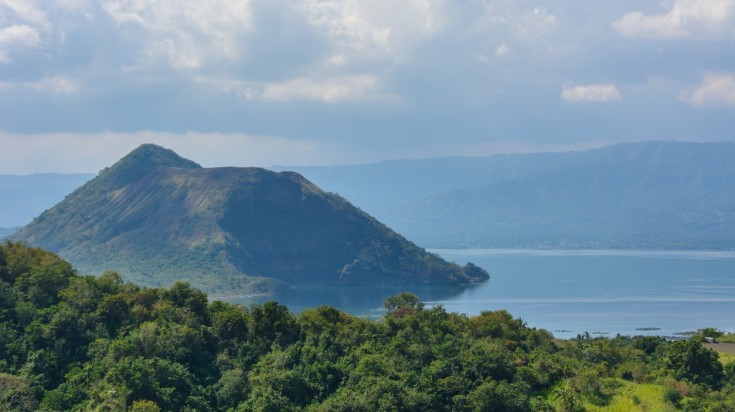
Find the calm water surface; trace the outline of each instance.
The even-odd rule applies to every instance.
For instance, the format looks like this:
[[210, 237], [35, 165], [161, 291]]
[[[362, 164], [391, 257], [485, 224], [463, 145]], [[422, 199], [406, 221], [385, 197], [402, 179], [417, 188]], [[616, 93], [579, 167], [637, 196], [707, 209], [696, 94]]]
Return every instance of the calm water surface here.
[[[473, 315], [485, 310], [506, 309], [516, 317], [521, 317], [529, 326], [550, 330], [556, 337], [567, 338], [585, 332], [603, 336], [652, 334], [669, 336], [710, 326], [729, 331], [735, 331], [735, 252], [705, 251], [567, 251], [479, 249], [475, 250], [433, 250], [445, 259], [462, 264], [470, 261], [486, 269], [491, 275], [489, 282], [467, 289], [411, 287], [393, 288], [323, 288], [300, 288], [296, 296], [281, 301], [295, 311], [324, 304], [361, 316], [381, 316], [382, 301], [388, 296], [407, 290], [414, 292], [429, 306], [441, 304], [449, 311]], [[254, 303], [242, 299], [240, 303]]]

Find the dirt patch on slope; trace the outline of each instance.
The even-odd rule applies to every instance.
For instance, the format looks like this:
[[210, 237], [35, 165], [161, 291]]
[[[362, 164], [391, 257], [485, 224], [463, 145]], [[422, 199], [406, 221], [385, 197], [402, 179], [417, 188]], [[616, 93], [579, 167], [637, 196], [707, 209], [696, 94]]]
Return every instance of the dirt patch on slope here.
[[732, 355], [735, 355], [735, 343], [704, 343], [703, 346], [710, 349], [714, 350], [717, 352], [724, 353]]

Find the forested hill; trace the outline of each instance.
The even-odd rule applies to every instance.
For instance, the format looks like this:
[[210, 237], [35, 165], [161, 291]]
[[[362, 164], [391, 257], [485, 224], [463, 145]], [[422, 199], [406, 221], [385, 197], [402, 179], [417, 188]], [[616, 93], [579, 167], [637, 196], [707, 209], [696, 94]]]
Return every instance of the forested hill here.
[[417, 296], [402, 294], [386, 300], [386, 316], [378, 322], [354, 317], [330, 307], [312, 308], [295, 315], [275, 301], [247, 308], [218, 301], [209, 303], [206, 294], [182, 282], [165, 289], [150, 289], [123, 282], [117, 273], [109, 272], [100, 277], [77, 275], [71, 265], [46, 251], [10, 243], [0, 245], [0, 410], [5, 411], [312, 411], [580, 411], [603, 407], [628, 411], [662, 410], [735, 411], [735, 363], [723, 368], [716, 353], [700, 345], [701, 335], [686, 341], [670, 342], [655, 337], [579, 338], [559, 344], [546, 331], [534, 329], [503, 311], [485, 312], [473, 317], [446, 312], [442, 307], [424, 308]]
[[411, 243], [339, 196], [323, 191], [297, 173], [289, 172], [278, 173], [258, 168], [203, 168], [167, 149], [153, 145], [143, 145], [56, 204], [12, 237], [59, 253], [85, 273], [100, 273], [109, 268], [116, 268], [129, 280], [146, 285], [171, 285], [177, 280], [185, 280], [208, 291], [221, 294], [277, 293], [287, 289], [286, 284], [467, 284], [487, 279], [487, 272], [473, 265], [460, 266], [446, 262]]
[[398, 160], [366, 165], [329, 167], [291, 167], [327, 190], [337, 192], [424, 247], [519, 247], [728, 249], [735, 247], [735, 143], [694, 143], [661, 141], [616, 145], [576, 152], [499, 155], [487, 157]]

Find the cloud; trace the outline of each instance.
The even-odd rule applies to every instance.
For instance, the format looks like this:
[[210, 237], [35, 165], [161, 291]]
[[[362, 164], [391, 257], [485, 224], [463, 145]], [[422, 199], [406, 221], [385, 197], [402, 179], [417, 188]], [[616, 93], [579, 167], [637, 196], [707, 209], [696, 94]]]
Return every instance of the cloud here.
[[691, 92], [682, 95], [683, 99], [694, 106], [713, 105], [735, 105], [735, 75], [729, 74], [720, 74], [710, 73], [705, 76], [701, 85]]
[[71, 94], [79, 92], [81, 89], [81, 85], [75, 80], [71, 78], [63, 76], [50, 76], [42, 79], [36, 82], [29, 83], [28, 85], [33, 88], [40, 91], [49, 91], [53, 93], [64, 94]]
[[496, 57], [503, 57], [507, 55], [510, 51], [510, 48], [504, 43], [503, 43], [496, 49], [495, 54]]
[[35, 0], [0, 0], [0, 63], [9, 63], [13, 61], [11, 56], [12, 52], [38, 48], [42, 42], [42, 32], [50, 32], [53, 27], [49, 21], [45, 12], [37, 6]]
[[39, 26], [43, 31], [51, 31], [53, 26], [50, 22], [46, 13], [42, 8], [42, 6], [37, 5], [38, 2], [34, 0], [0, 0], [0, 7], [3, 6], [12, 11], [18, 18], [35, 26]]
[[524, 38], [532, 32], [547, 34], [551, 32], [556, 28], [557, 24], [556, 16], [551, 13], [545, 8], [536, 7], [530, 12], [525, 13], [516, 29], [518, 37]]
[[40, 36], [37, 30], [27, 25], [13, 25], [8, 27], [0, 28], [0, 62], [7, 63], [13, 61], [9, 54], [9, 49], [20, 49], [28, 47], [36, 47], [40, 42]]
[[23, 24], [19, 25], [13, 25], [8, 27], [0, 28], [0, 44], [18, 44], [26, 46], [36, 46], [40, 41], [40, 36], [38, 30], [30, 26]]
[[687, 38], [722, 39], [732, 34], [732, 28], [735, 23], [735, 0], [676, 0], [672, 3], [666, 3], [667, 11], [662, 14], [646, 15], [641, 12], [637, 11], [624, 14], [620, 19], [612, 23], [611, 27], [625, 37], [636, 39], [672, 39]]
[[[0, 130], [25, 133], [158, 130], [179, 133], [189, 130], [299, 137], [345, 142], [343, 150], [405, 157], [427, 146], [437, 155], [451, 152], [440, 141], [456, 145], [508, 136], [529, 143], [550, 132], [564, 140], [585, 139], [590, 135], [554, 114], [568, 102], [623, 101], [606, 107], [609, 116], [592, 125], [599, 138], [677, 137], [706, 126], [712, 138], [731, 138], [734, 123], [711, 106], [713, 99], [699, 76], [692, 81], [692, 73], [732, 73], [732, 2], [699, 0], [708, 7], [696, 12], [697, 2], [678, 0], [625, 1], [619, 2], [500, 0], [449, 1], [435, 0], [0, 0]], [[687, 30], [689, 38], [709, 40], [695, 44], [688, 41], [619, 43], [623, 38], [609, 27], [615, 20], [630, 37], [661, 36], [662, 30]], [[639, 11], [638, 32], [624, 13]], [[666, 80], [666, 87], [645, 83], [651, 76]], [[682, 103], [680, 96], [701, 109]]]
[[271, 166], [277, 164], [307, 164], [316, 162], [325, 155], [337, 158], [332, 149], [316, 141], [305, 139], [291, 139], [274, 136], [263, 136], [243, 134], [205, 133], [192, 132], [179, 134], [144, 131], [133, 133], [119, 133], [109, 132], [78, 134], [70, 133], [56, 133], [23, 135], [0, 132], [0, 173], [22, 174], [44, 172], [74, 173], [79, 172], [95, 172], [110, 165], [141, 144], [154, 143], [170, 148], [178, 153], [207, 167], [222, 166]]
[[300, 77], [279, 82], [252, 82], [230, 79], [199, 77], [198, 82], [205, 85], [219, 89], [224, 92], [233, 94], [246, 101], [259, 101], [284, 103], [309, 101], [333, 104], [337, 103], [362, 101], [379, 99], [384, 100], [395, 100], [396, 96], [382, 92], [378, 86], [378, 78], [372, 75], [347, 75], [320, 78]]
[[316, 81], [308, 78], [299, 78], [279, 83], [266, 84], [259, 96], [262, 100], [282, 102], [308, 100], [329, 103], [363, 100], [375, 95], [374, 93], [377, 87], [377, 79], [370, 75], [356, 75]]
[[536, 51], [547, 51], [552, 49], [555, 42], [554, 36], [559, 33], [559, 26], [557, 16], [544, 7], [529, 7], [528, 2], [514, 2], [495, 1], [483, 3], [483, 9], [477, 18], [465, 16], [457, 23], [470, 26], [470, 32], [475, 38], [468, 39], [472, 41], [490, 38], [502, 43], [505, 47], [517, 49], [521, 48]]
[[44, 92], [49, 92], [55, 94], [74, 94], [80, 92], [82, 88], [81, 84], [76, 80], [72, 78], [64, 76], [51, 76], [42, 78], [36, 81], [18, 82], [13, 83], [0, 81], [0, 90], [7, 89], [11, 90], [28, 89]]
[[[334, 0], [307, 0], [300, 2], [295, 2], [293, 7], [309, 25], [326, 43], [326, 48], [322, 52], [329, 56], [338, 56], [344, 72], [349, 71], [354, 74], [353, 67], [369, 65], [377, 69], [392, 70], [414, 60], [421, 49], [421, 45], [436, 37], [444, 29], [446, 17], [444, 1], [438, 0], [380, 0], [366, 1]], [[325, 56], [318, 56], [316, 60], [320, 60]]]
[[227, 60], [237, 59], [243, 52], [240, 37], [252, 29], [252, 13], [250, 1], [168, 0], [134, 1], [130, 0], [106, 0], [101, 2], [104, 11], [124, 30], [130, 33], [131, 37], [142, 43], [142, 53], [138, 56], [143, 59], [143, 63], [155, 63], [159, 57], [176, 69], [197, 69], [208, 63], [222, 59]]
[[592, 84], [588, 85], [576, 85], [564, 86], [561, 95], [561, 99], [568, 103], [595, 102], [609, 102], [621, 100], [621, 94], [615, 85], [609, 84]]

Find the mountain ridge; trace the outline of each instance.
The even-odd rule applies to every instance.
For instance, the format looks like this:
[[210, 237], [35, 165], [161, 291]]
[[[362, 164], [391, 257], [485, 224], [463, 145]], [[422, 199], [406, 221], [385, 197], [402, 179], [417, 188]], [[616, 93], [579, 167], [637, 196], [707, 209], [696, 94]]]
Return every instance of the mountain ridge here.
[[423, 246], [431, 248], [484, 247], [572, 248], [735, 249], [735, 184], [735, 142], [698, 143], [665, 141], [619, 144], [581, 151], [527, 154], [507, 154], [469, 158], [444, 158], [404, 161], [391, 161], [361, 166], [293, 168], [328, 190], [338, 192], [370, 213]]

